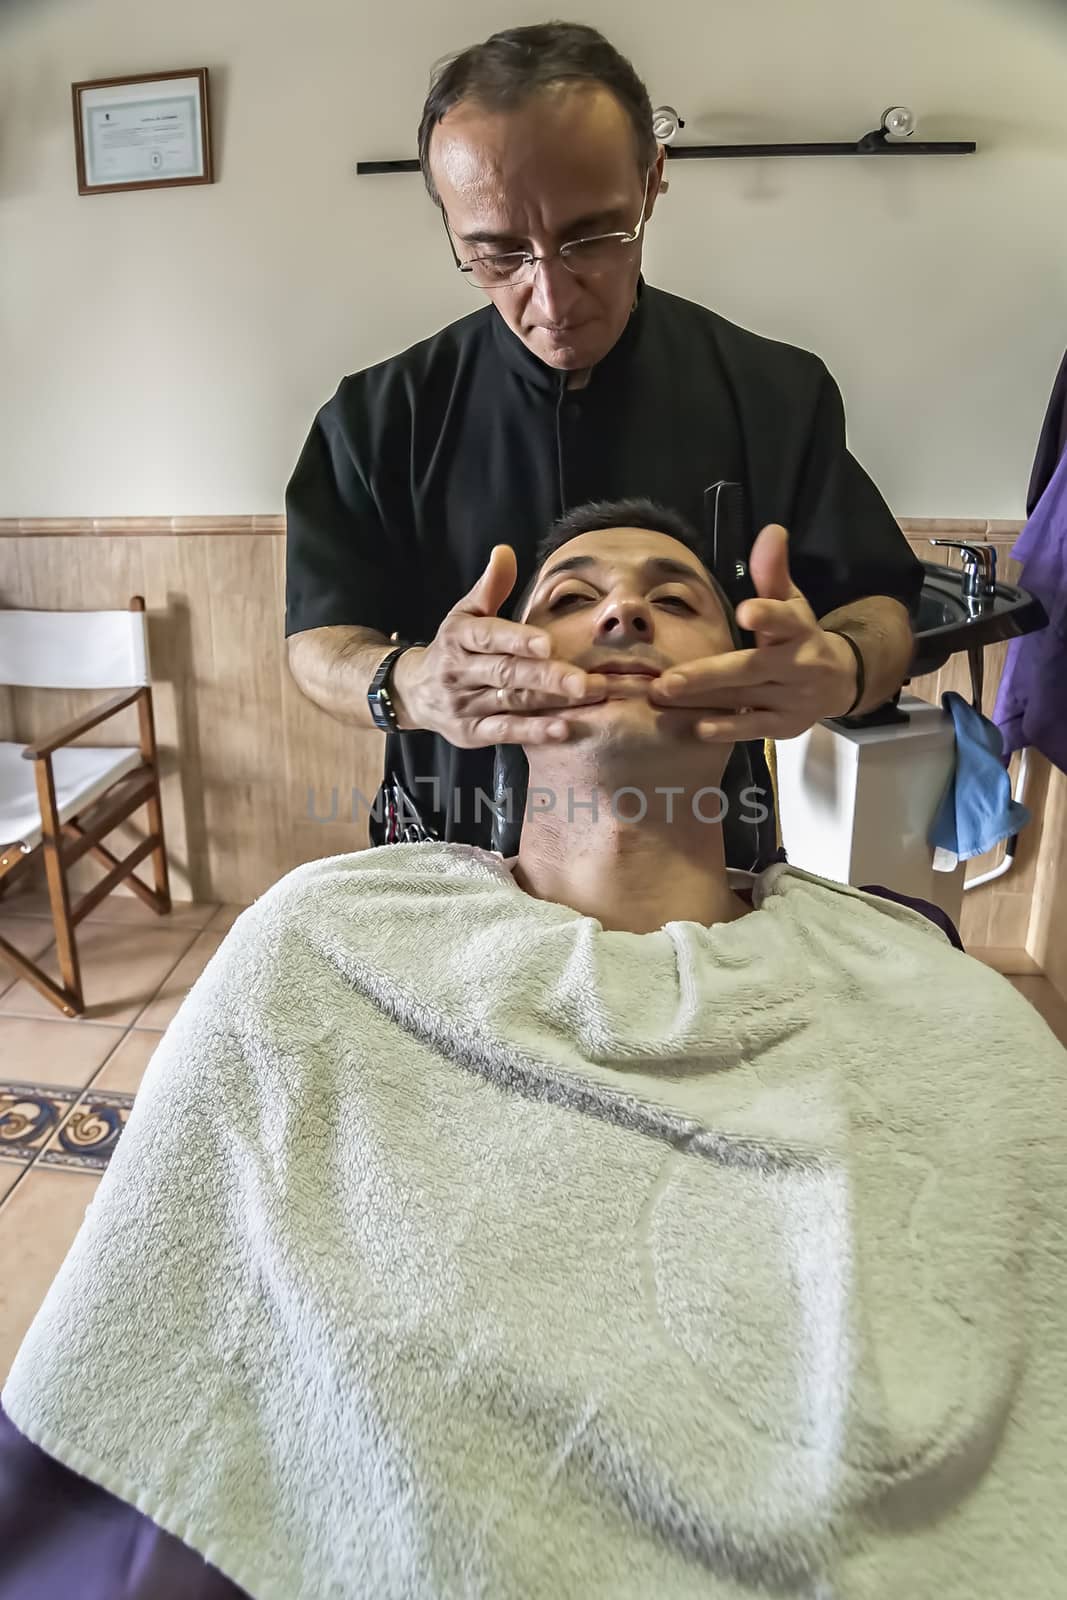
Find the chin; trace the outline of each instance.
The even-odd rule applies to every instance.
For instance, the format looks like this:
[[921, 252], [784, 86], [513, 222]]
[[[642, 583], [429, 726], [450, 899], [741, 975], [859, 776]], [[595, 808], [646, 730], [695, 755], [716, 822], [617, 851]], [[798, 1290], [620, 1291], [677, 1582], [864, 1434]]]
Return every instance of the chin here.
[[578, 330], [578, 337], [567, 343], [565, 338], [556, 338], [541, 329], [534, 329], [526, 341], [530, 349], [546, 364], [560, 371], [580, 371], [595, 366], [604, 358], [611, 346], [602, 339], [583, 337], [585, 330]]
[[588, 355], [576, 346], [560, 345], [551, 340], [535, 339], [529, 344], [532, 351], [547, 365], [560, 372], [579, 371], [594, 366], [601, 357]]
[[662, 731], [658, 725], [658, 711], [642, 698], [609, 700], [584, 709], [580, 734], [569, 742], [573, 747], [628, 750], [650, 747], [662, 747], [664, 740]]

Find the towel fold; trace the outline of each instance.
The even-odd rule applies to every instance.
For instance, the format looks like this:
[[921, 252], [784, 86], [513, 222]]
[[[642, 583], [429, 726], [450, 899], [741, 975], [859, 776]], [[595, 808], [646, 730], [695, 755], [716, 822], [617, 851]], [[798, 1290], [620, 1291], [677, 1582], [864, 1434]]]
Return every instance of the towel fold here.
[[956, 746], [956, 767], [929, 833], [929, 841], [936, 849], [935, 868], [952, 871], [958, 863], [986, 853], [1003, 840], [1018, 834], [1032, 819], [1028, 809], [1012, 798], [1010, 778], [1004, 765], [1002, 737], [994, 723], [973, 708], [961, 695], [952, 690], [942, 696], [942, 705], [953, 717]]
[[918, 913], [777, 864], [756, 881], [753, 913], [723, 926], [675, 922], [648, 936], [605, 931], [596, 920], [523, 894], [502, 864], [458, 845], [404, 844], [300, 867], [242, 915], [185, 1001], [150, 1063], [125, 1133], [4, 1387], [3, 1405], [19, 1430], [62, 1462], [143, 1510], [259, 1600], [703, 1600], [775, 1595], [1052, 1600], [1067, 1567], [1063, 1502], [1067, 1184], [1063, 1181], [1065, 1053], [1008, 982], [959, 953]]

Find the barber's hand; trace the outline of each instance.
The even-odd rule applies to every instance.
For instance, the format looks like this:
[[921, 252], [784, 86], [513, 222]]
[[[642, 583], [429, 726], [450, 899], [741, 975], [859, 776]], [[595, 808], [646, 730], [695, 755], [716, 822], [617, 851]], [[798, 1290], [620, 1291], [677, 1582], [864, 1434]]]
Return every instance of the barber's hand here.
[[737, 608], [738, 625], [754, 634], [757, 647], [694, 660], [674, 668], [650, 685], [649, 701], [660, 706], [698, 708], [703, 712], [692, 728], [697, 738], [725, 742], [764, 738], [785, 739], [802, 734], [822, 718], [844, 715], [854, 701], [857, 685], [856, 663], [852, 650], [842, 637], [823, 631], [807, 601], [791, 580], [788, 562], [788, 536], [783, 526], [772, 524], [762, 529], [753, 546], [748, 567], [759, 599], [745, 601]]
[[404, 651], [393, 674], [393, 698], [401, 728], [429, 729], [461, 749], [505, 743], [538, 744], [567, 741], [571, 731], [567, 722], [552, 714], [606, 699], [607, 681], [600, 675], [590, 674], [568, 662], [551, 658], [551, 641], [546, 631], [498, 617], [497, 613], [516, 584], [517, 560], [511, 546], [494, 546], [487, 567], [473, 588], [447, 615], [429, 646]]

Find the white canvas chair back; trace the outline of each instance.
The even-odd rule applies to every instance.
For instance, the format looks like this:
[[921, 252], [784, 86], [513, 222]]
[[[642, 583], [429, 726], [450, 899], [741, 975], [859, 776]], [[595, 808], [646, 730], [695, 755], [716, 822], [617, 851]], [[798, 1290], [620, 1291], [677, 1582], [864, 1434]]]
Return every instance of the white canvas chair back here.
[[21, 687], [80, 689], [120, 689], [146, 685], [149, 681], [145, 612], [138, 610], [63, 612], [23, 610], [0, 610], [0, 684]]

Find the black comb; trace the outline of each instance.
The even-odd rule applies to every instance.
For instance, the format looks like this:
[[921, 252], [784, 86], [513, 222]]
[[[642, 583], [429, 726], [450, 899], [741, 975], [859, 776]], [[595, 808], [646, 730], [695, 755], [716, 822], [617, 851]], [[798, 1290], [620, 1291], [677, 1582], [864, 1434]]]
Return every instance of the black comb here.
[[[748, 566], [750, 543], [748, 536], [744, 491], [739, 483], [720, 481], [704, 490], [705, 535], [710, 546], [712, 570], [735, 609], [742, 601], [756, 597]], [[754, 645], [754, 635], [741, 629], [743, 646], [748, 649]]]

